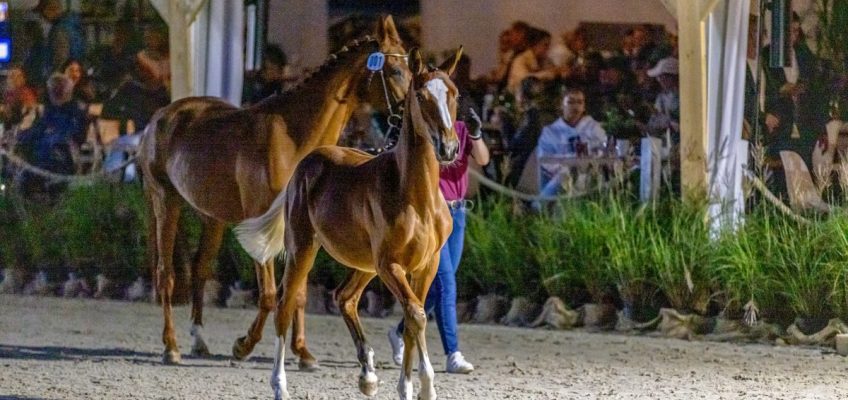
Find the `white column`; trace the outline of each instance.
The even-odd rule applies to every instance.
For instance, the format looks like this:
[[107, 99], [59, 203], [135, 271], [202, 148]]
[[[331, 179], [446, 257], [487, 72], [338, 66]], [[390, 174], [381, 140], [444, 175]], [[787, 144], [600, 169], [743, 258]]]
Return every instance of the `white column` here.
[[[230, 1], [214, 1], [209, 4], [205, 45], [206, 52], [203, 64], [204, 71], [198, 70], [197, 75], [203, 75], [203, 87], [196, 91], [202, 95], [220, 97], [235, 105], [241, 105], [241, 91], [244, 78], [244, 0], [232, 0]], [[202, 15], [195, 24], [201, 24]]]
[[710, 215], [715, 223], [714, 229], [733, 229], [739, 222], [744, 211], [744, 196], [741, 183], [741, 168], [747, 164], [747, 145], [741, 138], [742, 125], [744, 117], [744, 94], [748, 24], [750, 8], [750, 0], [721, 0], [707, 21], [708, 36], [710, 41], [708, 48], [708, 96], [709, 100], [707, 121], [709, 136], [708, 144]]

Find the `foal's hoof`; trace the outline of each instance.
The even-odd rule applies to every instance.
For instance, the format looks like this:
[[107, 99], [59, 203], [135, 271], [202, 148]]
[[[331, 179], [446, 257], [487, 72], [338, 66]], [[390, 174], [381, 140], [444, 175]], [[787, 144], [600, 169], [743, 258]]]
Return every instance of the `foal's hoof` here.
[[197, 357], [207, 357], [212, 356], [207, 346], [204, 342], [196, 342], [192, 347], [191, 351], [191, 355]]
[[359, 377], [359, 388], [361, 392], [366, 396], [374, 396], [378, 390], [379, 380], [376, 374], [372, 373], [367, 374], [367, 375]]
[[181, 356], [178, 350], [166, 350], [163, 355], [163, 363], [166, 365], [179, 365], [181, 362]]
[[298, 364], [299, 370], [303, 372], [314, 372], [320, 370], [320, 366], [316, 359], [309, 357], [311, 358], [300, 358]]
[[246, 341], [246, 337], [241, 337], [236, 340], [232, 348], [232, 352], [233, 356], [236, 360], [241, 361], [245, 360], [249, 355], [252, 349], [245, 348], [244, 342]]

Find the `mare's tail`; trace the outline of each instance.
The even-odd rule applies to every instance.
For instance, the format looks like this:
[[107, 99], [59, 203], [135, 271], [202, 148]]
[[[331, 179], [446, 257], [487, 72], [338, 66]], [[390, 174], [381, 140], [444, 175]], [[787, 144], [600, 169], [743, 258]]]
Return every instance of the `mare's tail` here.
[[263, 264], [284, 250], [286, 190], [282, 190], [278, 195], [270, 207], [263, 215], [245, 220], [239, 223], [234, 230], [238, 240], [247, 253], [255, 260]]

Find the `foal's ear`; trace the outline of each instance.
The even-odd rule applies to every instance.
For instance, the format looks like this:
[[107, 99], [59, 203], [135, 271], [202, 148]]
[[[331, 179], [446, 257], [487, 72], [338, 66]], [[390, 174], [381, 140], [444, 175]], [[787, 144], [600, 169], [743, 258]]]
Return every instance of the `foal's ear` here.
[[460, 59], [464, 49], [462, 45], [461, 45], [453, 56], [444, 61], [439, 67], [439, 69], [446, 72], [450, 76], [452, 75]]
[[419, 49], [417, 47], [410, 50], [410, 56], [409, 65], [411, 72], [415, 75], [419, 75], [425, 73], [425, 68], [423, 60], [420, 53]]
[[393, 45], [398, 46], [402, 45], [402, 41], [391, 15], [383, 16], [378, 23], [377, 30], [377, 37], [379, 40], [381, 45]]

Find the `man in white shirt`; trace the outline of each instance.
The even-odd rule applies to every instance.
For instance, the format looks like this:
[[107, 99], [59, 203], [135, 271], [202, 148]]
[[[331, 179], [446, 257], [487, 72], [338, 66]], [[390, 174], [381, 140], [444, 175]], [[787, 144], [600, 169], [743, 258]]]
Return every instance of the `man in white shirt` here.
[[[578, 89], [570, 89], [565, 94], [562, 104], [562, 116], [553, 123], [544, 127], [540, 136], [536, 152], [538, 157], [558, 156], [563, 157], [573, 157], [599, 153], [606, 147], [607, 135], [601, 124], [586, 113], [586, 100], [583, 91]], [[565, 175], [555, 166], [540, 162], [541, 194], [548, 196], [556, 195], [561, 189], [562, 180]]]

